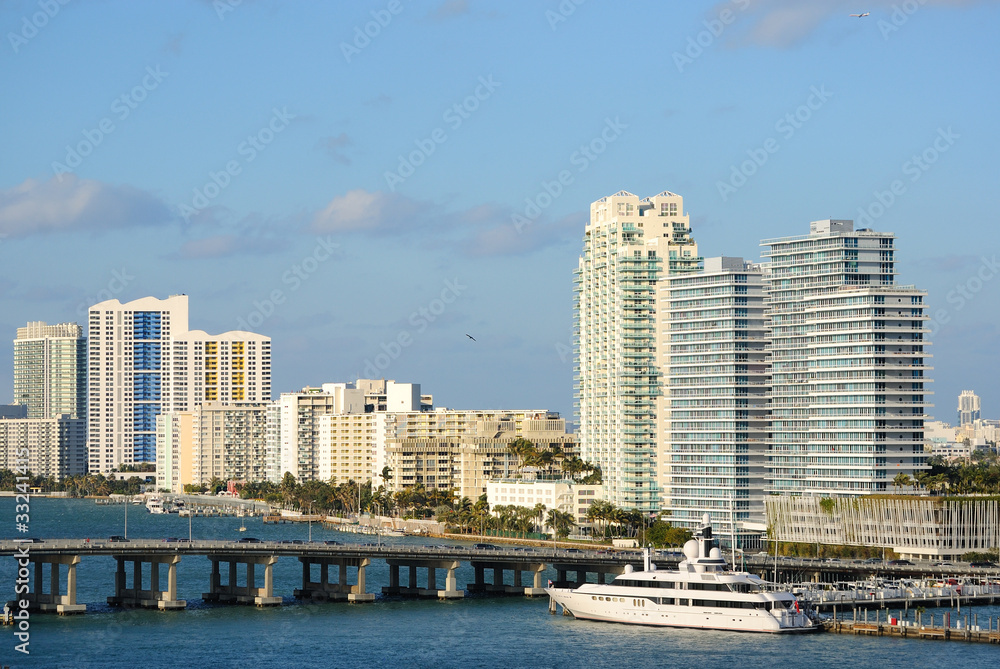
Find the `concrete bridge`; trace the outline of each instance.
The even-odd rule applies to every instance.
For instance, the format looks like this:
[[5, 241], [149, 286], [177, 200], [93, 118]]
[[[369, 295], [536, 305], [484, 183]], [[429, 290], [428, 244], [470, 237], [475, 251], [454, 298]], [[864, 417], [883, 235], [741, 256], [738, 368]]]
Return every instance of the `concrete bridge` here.
[[[61, 613], [83, 613], [87, 607], [76, 600], [76, 567], [86, 556], [109, 556], [115, 558], [114, 594], [106, 598], [110, 605], [183, 610], [187, 603], [177, 598], [177, 565], [184, 556], [209, 558], [208, 590], [202, 596], [205, 601], [273, 606], [281, 604], [281, 595], [275, 595], [273, 566], [281, 557], [298, 559], [302, 566], [302, 586], [292, 593], [298, 598], [364, 603], [374, 601], [375, 594], [367, 590], [366, 569], [374, 559], [384, 560], [389, 568], [389, 585], [382, 588], [383, 594], [448, 599], [463, 598], [465, 592], [533, 596], [544, 594], [542, 574], [548, 566], [556, 570], [555, 586], [574, 587], [592, 579], [602, 583], [609, 582], [629, 564], [641, 570], [642, 560], [640, 553], [506, 546], [491, 550], [452, 546], [384, 545], [289, 541], [249, 541], [132, 539], [128, 540], [38, 539], [31, 541], [0, 540], [0, 556], [13, 556], [18, 562], [18, 583], [27, 585], [30, 591], [17, 596], [29, 603], [28, 609]], [[844, 580], [919, 578], [944, 575], [1000, 578], [1000, 570], [965, 567], [936, 567], [930, 563], [899, 566], [779, 559], [778, 576], [784, 581], [830, 582]], [[752, 557], [737, 567], [773, 580], [774, 558]], [[462, 563], [470, 563], [474, 573], [473, 581], [460, 588], [455, 573]], [[675, 568], [681, 556], [657, 554], [652, 559], [661, 569]], [[438, 571], [444, 571], [443, 583], [438, 582]], [[423, 588], [417, 580], [423, 571]], [[148, 576], [149, 588], [141, 587]]]
[[[76, 567], [87, 556], [109, 556], [115, 558], [114, 594], [106, 600], [113, 605], [165, 609], [185, 609], [186, 602], [177, 598], [177, 565], [184, 556], [207, 557], [210, 563], [209, 588], [202, 596], [205, 601], [270, 606], [282, 603], [274, 590], [273, 565], [282, 557], [298, 559], [302, 565], [302, 586], [294, 591], [295, 598], [357, 602], [374, 602], [375, 594], [367, 591], [366, 569], [374, 558], [387, 561], [391, 581], [382, 590], [384, 594], [449, 599], [463, 598], [465, 592], [535, 596], [545, 594], [541, 575], [549, 565], [556, 569], [559, 586], [570, 586], [588, 581], [588, 574], [595, 574], [601, 583], [624, 571], [626, 563], [640, 569], [641, 558], [637, 553], [626, 556], [563, 549], [511, 547], [478, 549], [455, 546], [416, 546], [277, 541], [158, 540], [152, 539], [112, 540], [65, 539], [27, 541], [0, 541], [0, 556], [12, 556], [18, 560], [18, 580], [27, 584], [31, 591], [18, 597], [27, 601], [31, 610], [62, 613], [84, 613], [87, 605], [76, 602]], [[474, 581], [459, 589], [455, 573], [464, 561], [472, 565]], [[439, 587], [437, 571], [444, 571], [443, 587]], [[424, 588], [418, 581], [418, 570], [424, 571]], [[407, 573], [406, 584], [401, 581], [401, 573]], [[511, 572], [510, 584], [506, 582], [506, 572]], [[141, 587], [148, 576], [149, 588]]]

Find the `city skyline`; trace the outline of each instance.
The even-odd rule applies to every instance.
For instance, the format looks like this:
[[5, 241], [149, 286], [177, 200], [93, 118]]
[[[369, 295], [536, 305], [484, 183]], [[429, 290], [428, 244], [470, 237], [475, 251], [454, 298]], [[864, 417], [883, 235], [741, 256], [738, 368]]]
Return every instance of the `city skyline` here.
[[[642, 195], [669, 190], [682, 196], [701, 255], [760, 258], [759, 239], [798, 234], [807, 222], [830, 217], [897, 234], [899, 283], [916, 283], [928, 291], [935, 396], [950, 399], [971, 386], [984, 398], [983, 416], [997, 415], [998, 289], [989, 196], [998, 136], [990, 115], [998, 96], [995, 75], [979, 65], [996, 60], [997, 3], [929, 2], [906, 14], [887, 1], [870, 2], [871, 16], [859, 21], [834, 4], [798, 8], [778, 1], [608, 7], [595, 3], [491, 7], [454, 0], [429, 9], [384, 1], [344, 7], [278, 5], [272, 2], [62, 5], [38, 21], [38, 2], [7, 2], [0, 12], [5, 62], [0, 81], [13, 95], [4, 109], [6, 158], [0, 168], [0, 327], [11, 338], [28, 321], [85, 323], [89, 307], [104, 300], [192, 295], [192, 321], [212, 333], [247, 328], [275, 341], [273, 395], [325, 382], [370, 377], [369, 365], [385, 378], [418, 379], [451, 408], [549, 407], [572, 421], [572, 282], [590, 202], [625, 188]], [[13, 360], [0, 360], [0, 403], [12, 401]], [[950, 421], [950, 400], [929, 412]], [[594, 49], [599, 37], [628, 49]]]

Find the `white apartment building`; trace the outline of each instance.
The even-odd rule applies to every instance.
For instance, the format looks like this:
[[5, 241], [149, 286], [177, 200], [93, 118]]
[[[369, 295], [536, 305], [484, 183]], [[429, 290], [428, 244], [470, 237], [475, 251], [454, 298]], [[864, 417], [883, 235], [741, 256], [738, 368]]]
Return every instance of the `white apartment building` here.
[[0, 419], [0, 469], [20, 471], [23, 463], [31, 473], [60, 480], [66, 477], [85, 474], [87, 470], [86, 421], [81, 418], [75, 418], [65, 415], [48, 418], [32, 418]]
[[969, 457], [975, 448], [970, 444], [966, 444], [961, 434], [961, 430], [941, 421], [927, 420], [924, 424], [924, 443], [925, 453], [931, 456], [939, 456], [949, 460], [965, 459]]
[[575, 356], [581, 457], [602, 467], [606, 498], [620, 508], [653, 511], [660, 509], [658, 410], [662, 409], [662, 381], [657, 349], [658, 331], [657, 288], [671, 275], [698, 270], [700, 263], [697, 246], [691, 237], [689, 218], [683, 211], [683, 197], [667, 191], [642, 199], [624, 190], [591, 203], [590, 219], [585, 229], [583, 249], [575, 275]]
[[157, 417], [157, 479], [161, 488], [168, 488], [173, 492], [181, 492], [186, 484], [204, 485], [215, 479], [226, 481], [266, 481], [267, 449], [267, 405], [227, 405], [220, 402], [206, 402], [187, 412], [167, 412]]
[[543, 517], [547, 517], [547, 511], [554, 509], [573, 515], [579, 529], [593, 525], [586, 517], [590, 506], [595, 500], [603, 499], [603, 486], [582, 484], [569, 480], [539, 480], [501, 479], [487, 482], [486, 488], [487, 500], [491, 508], [501, 505], [511, 505], [533, 509], [540, 503], [546, 510]]
[[158, 488], [173, 493], [183, 493], [185, 484], [195, 484], [194, 467], [195, 450], [194, 445], [193, 412], [167, 412], [157, 416], [156, 461], [156, 479]]
[[521, 463], [508, 447], [519, 437], [530, 441], [540, 450], [557, 450], [570, 456], [578, 453], [575, 435], [566, 433], [564, 420], [556, 413], [543, 410], [511, 411], [499, 410], [463, 411], [438, 408], [431, 412], [390, 413], [386, 415], [385, 465], [376, 464], [379, 472], [383, 466], [389, 466], [391, 476], [386, 486], [397, 491], [419, 484], [427, 489], [454, 490], [459, 498], [468, 497], [473, 500], [486, 493], [488, 481], [516, 476]]
[[262, 481], [266, 479], [266, 432], [267, 418], [266, 405], [226, 405], [219, 402], [209, 402], [196, 407], [193, 413], [192, 429], [194, 436], [193, 474], [196, 482], [207, 483], [215, 478], [225, 481]]
[[377, 479], [381, 470], [375, 467], [380, 449], [385, 443], [385, 428], [387, 413], [383, 411], [375, 413], [331, 414], [321, 415], [318, 420], [318, 480], [336, 483], [344, 483], [348, 481], [364, 482]]
[[770, 259], [764, 277], [768, 302], [768, 324], [771, 333], [772, 397], [772, 432], [765, 493], [779, 494], [856, 495], [884, 492], [898, 473], [912, 475], [926, 468], [923, 447], [927, 385], [925, 292], [914, 287], [896, 285], [894, 235], [865, 229], [855, 231], [851, 220], [824, 220], [811, 223], [809, 235], [763, 240], [764, 255]]
[[[318, 388], [310, 387], [295, 393], [282, 393], [277, 402], [280, 408], [277, 413], [279, 424], [268, 428], [272, 435], [276, 432], [279, 442], [277, 446], [279, 468], [278, 481], [287, 472], [293, 473], [297, 481], [320, 480], [328, 481], [335, 474], [339, 479], [345, 472], [341, 465], [351, 460], [356, 449], [366, 449], [366, 440], [347, 439], [348, 436], [365, 437], [366, 431], [355, 433], [354, 429], [377, 429], [377, 418], [356, 421], [368, 424], [368, 428], [355, 428], [353, 418], [328, 418], [321, 424], [323, 416], [351, 416], [361, 414], [396, 412], [418, 412], [427, 407], [428, 397], [421, 395], [419, 384], [396, 383], [395, 381], [360, 379], [353, 383], [327, 383]], [[372, 466], [364, 474], [363, 481], [367, 481], [384, 467], [376, 453], [369, 453], [365, 458], [371, 458]]]
[[188, 329], [188, 299], [186, 295], [175, 295], [163, 300], [147, 297], [123, 304], [116, 299], [103, 302], [90, 307], [88, 326], [89, 339], [88, 372], [89, 389], [88, 442], [90, 472], [108, 472], [123, 464], [155, 462], [156, 420], [161, 413], [172, 411], [190, 411], [204, 402], [220, 402], [224, 404], [254, 404], [270, 401], [271, 338], [249, 332], [233, 331], [217, 335]]
[[38, 321], [17, 329], [14, 345], [14, 402], [27, 406], [27, 418], [52, 418], [63, 415], [86, 420], [87, 402], [87, 341], [79, 324], [67, 323], [51, 325]]
[[716, 532], [726, 536], [748, 533], [757, 536], [765, 529], [763, 498], [769, 419], [770, 366], [764, 312], [764, 294], [761, 267], [737, 257], [705, 258], [703, 271], [680, 274], [660, 282], [658, 311], [661, 330], [660, 359], [664, 374], [663, 447], [659, 460], [663, 508], [670, 512], [671, 524], [694, 530], [700, 526], [703, 514], [709, 513]]
[[268, 404], [266, 408], [266, 420], [265, 437], [266, 441], [265, 456], [265, 474], [266, 480], [279, 484], [284, 473], [281, 470], [281, 405], [279, 400]]
[[958, 406], [957, 410], [958, 418], [958, 426], [962, 427], [974, 424], [977, 420], [981, 419], [981, 399], [971, 390], [962, 390], [958, 398]]
[[[991, 419], [979, 419], [971, 426], [971, 440], [977, 444], [981, 444], [985, 447], [990, 447], [995, 451], [1000, 440], [1000, 421]], [[967, 433], [970, 428], [966, 428]]]

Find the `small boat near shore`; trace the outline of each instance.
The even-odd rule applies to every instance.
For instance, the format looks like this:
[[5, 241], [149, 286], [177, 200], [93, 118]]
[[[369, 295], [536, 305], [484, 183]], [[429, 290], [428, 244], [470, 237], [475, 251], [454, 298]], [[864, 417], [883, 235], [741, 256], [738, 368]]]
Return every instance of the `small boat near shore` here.
[[162, 514], [167, 513], [163, 500], [158, 497], [151, 497], [146, 502], [146, 509], [152, 514]]
[[651, 562], [648, 548], [644, 554], [644, 571], [634, 571], [630, 564], [611, 584], [585, 584], [577, 588], [548, 587], [546, 591], [554, 602], [579, 619], [658, 626], [774, 633], [817, 632], [822, 626], [802, 609], [794, 594], [780, 589], [752, 574], [730, 570], [713, 536], [707, 513], [698, 532], [683, 546], [684, 559], [675, 571], [660, 570]]

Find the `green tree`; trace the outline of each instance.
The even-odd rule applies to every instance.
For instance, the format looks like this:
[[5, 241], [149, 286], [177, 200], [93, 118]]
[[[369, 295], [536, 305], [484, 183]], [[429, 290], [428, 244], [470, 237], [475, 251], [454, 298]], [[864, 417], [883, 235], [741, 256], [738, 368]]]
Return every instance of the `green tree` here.
[[547, 521], [549, 525], [554, 531], [559, 538], [566, 538], [572, 528], [577, 524], [572, 514], [567, 512], [563, 512], [556, 509], [549, 510]]

